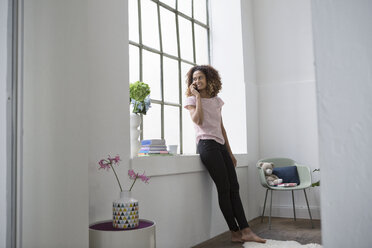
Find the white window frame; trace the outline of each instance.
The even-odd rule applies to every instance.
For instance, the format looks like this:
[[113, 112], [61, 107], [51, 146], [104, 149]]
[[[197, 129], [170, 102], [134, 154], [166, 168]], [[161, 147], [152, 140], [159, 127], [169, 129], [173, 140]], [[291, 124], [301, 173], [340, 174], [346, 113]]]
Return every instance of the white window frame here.
[[[151, 103], [160, 105], [161, 109], [161, 138], [164, 139], [164, 106], [173, 106], [179, 108], [179, 128], [180, 154], [183, 154], [183, 150], [184, 146], [183, 141], [183, 107], [182, 109], [183, 96], [182, 92], [183, 84], [182, 80], [184, 75], [181, 75], [181, 62], [186, 63], [192, 66], [198, 65], [196, 63], [195, 24], [206, 29], [208, 40], [208, 63], [210, 63], [210, 37], [209, 14], [209, 0], [206, 0], [206, 24], [205, 24], [194, 18], [194, 0], [191, 0], [191, 11], [192, 15], [191, 17], [179, 11], [178, 10], [178, 0], [175, 0], [175, 8], [172, 7], [158, 0], [149, 0], [157, 4], [157, 11], [159, 31], [160, 50], [144, 45], [142, 41], [142, 30], [141, 26], [142, 21], [141, 16], [141, 0], [137, 0], [138, 6], [138, 25], [139, 41], [137, 42], [129, 40], [129, 46], [134, 46], [139, 48], [139, 80], [143, 81], [143, 50], [160, 55], [160, 64], [161, 68], [160, 70], [161, 76], [160, 74], [161, 100], [151, 99]], [[179, 103], [171, 102], [164, 101], [163, 68], [163, 58], [165, 57], [170, 58], [178, 61], [178, 68], [179, 74], [178, 78], [179, 90]], [[175, 13], [175, 17], [177, 38], [177, 45], [178, 55], [176, 56], [166, 53], [163, 50], [160, 11], [160, 7], [172, 12]], [[182, 58], [181, 59], [179, 25], [179, 18], [180, 16], [192, 22], [192, 33], [193, 55], [193, 61], [189, 61]], [[140, 126], [141, 134], [140, 138], [143, 139], [143, 118]]]

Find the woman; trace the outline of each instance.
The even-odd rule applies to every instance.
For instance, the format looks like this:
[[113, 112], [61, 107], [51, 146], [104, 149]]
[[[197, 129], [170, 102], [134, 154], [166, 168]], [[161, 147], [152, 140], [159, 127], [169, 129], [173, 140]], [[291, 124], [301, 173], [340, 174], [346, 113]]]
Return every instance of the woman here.
[[206, 65], [192, 67], [187, 74], [187, 96], [185, 108], [188, 109], [196, 130], [196, 139], [198, 152], [203, 163], [216, 185], [218, 193], [219, 206], [231, 232], [231, 241], [238, 242], [252, 241], [264, 243], [267, 241], [262, 239], [252, 232], [247, 222], [239, 194], [239, 186], [235, 169], [237, 162], [231, 150], [223, 124], [221, 114], [221, 110], [224, 103], [217, 95], [221, 88], [221, 81], [218, 72], [211, 66]]

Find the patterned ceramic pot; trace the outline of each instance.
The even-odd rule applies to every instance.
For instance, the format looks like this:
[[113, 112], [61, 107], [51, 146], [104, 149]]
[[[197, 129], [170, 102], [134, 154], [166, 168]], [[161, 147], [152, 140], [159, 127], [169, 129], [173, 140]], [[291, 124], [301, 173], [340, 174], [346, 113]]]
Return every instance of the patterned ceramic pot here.
[[131, 195], [131, 191], [122, 191], [124, 192], [120, 192], [120, 199], [117, 200], [113, 202], [113, 226], [114, 228], [125, 229], [129, 229], [138, 227], [139, 223], [139, 211], [138, 200], [134, 199]]

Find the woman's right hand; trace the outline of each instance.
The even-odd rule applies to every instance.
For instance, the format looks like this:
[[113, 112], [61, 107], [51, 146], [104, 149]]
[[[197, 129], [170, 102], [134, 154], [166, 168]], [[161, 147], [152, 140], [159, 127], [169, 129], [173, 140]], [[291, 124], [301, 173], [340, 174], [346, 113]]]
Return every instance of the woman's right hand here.
[[195, 96], [199, 96], [199, 92], [196, 90], [196, 86], [195, 83], [192, 83], [189, 87], [191, 93]]

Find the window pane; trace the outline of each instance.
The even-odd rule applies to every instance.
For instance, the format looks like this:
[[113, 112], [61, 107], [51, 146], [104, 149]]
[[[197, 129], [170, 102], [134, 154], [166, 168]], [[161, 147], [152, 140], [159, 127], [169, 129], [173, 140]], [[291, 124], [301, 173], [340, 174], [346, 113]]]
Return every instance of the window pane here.
[[[195, 133], [194, 129], [194, 125], [191, 119], [189, 111], [186, 109], [182, 108], [183, 114], [182, 113], [183, 133], [183, 153], [186, 154], [195, 154], [196, 152]], [[187, 80], [186, 75], [187, 73], [193, 65], [181, 62], [181, 71], [182, 89], [183, 107], [185, 102], [186, 97], [185, 93], [187, 88], [186, 81]]]
[[187, 87], [186, 83], [187, 77], [187, 75], [186, 75], [193, 65], [192, 65], [185, 63], [182, 62], [181, 65], [181, 73], [182, 89], [183, 91], [182, 96], [185, 96], [185, 94]]
[[195, 134], [194, 125], [191, 119], [190, 114], [188, 110], [183, 108], [182, 110], [183, 112], [182, 116], [183, 130], [183, 136], [182, 134], [183, 140], [183, 154], [195, 154], [196, 152], [196, 139]]
[[194, 0], [194, 18], [201, 22], [206, 24], [207, 22], [207, 15], [206, 0]]
[[[175, 9], [175, 1], [177, 0], [162, 0], [160, 1], [171, 7]], [[184, 0], [180, 0], [182, 1]]]
[[143, 115], [143, 139], [160, 139], [161, 137], [161, 105], [152, 103], [151, 106], [146, 115]]
[[147, 83], [150, 87], [151, 91], [150, 96], [150, 98], [154, 99], [161, 100], [161, 96], [160, 73], [160, 55], [155, 53], [150, 52], [146, 50], [143, 50], [143, 82]]
[[163, 48], [163, 52], [176, 56], [178, 56], [177, 45], [177, 44], [176, 21], [174, 13], [161, 7], [160, 9], [161, 19], [162, 41]]
[[159, 41], [158, 17], [157, 12], [157, 4], [149, 0], [142, 0], [141, 3], [141, 7], [142, 29], [142, 38], [143, 44], [148, 46], [160, 50]]
[[191, 0], [179, 0], [178, 3], [178, 10], [183, 13], [189, 16], [190, 17], [192, 17], [192, 9]]
[[195, 41], [196, 59], [196, 63], [200, 65], [203, 64], [209, 64], [208, 61], [208, 42], [207, 29], [199, 25], [195, 24], [194, 26], [195, 36]]
[[163, 69], [164, 89], [164, 98], [166, 102], [179, 103], [179, 84], [178, 61], [165, 57], [163, 57], [163, 61], [164, 65]]
[[137, 46], [129, 45], [129, 67], [130, 83], [132, 83], [140, 80], [139, 65], [139, 48], [135, 47]]
[[128, 9], [129, 27], [129, 40], [134, 41], [138, 43], [139, 42], [139, 38], [138, 19], [138, 1], [136, 0], [129, 0], [128, 5]]
[[180, 133], [179, 130], [180, 125], [179, 120], [179, 107], [169, 106], [165, 105], [164, 108], [164, 122], [165, 138], [167, 145], [178, 145], [178, 154], [179, 152], [180, 143], [179, 136]]
[[180, 38], [181, 58], [182, 58], [191, 62], [193, 62], [193, 53], [192, 34], [192, 25], [190, 21], [180, 16], [179, 17], [179, 28]]

